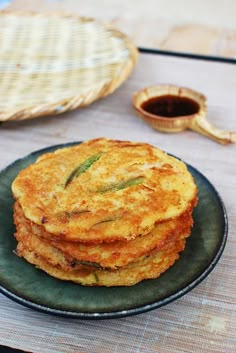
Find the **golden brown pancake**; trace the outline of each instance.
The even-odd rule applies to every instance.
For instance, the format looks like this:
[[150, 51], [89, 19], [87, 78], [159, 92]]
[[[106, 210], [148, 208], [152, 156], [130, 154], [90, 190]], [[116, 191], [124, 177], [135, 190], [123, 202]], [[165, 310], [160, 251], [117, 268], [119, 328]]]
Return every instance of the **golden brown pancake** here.
[[183, 239], [176, 242], [170, 243], [160, 251], [152, 254], [143, 258], [139, 261], [130, 264], [116, 271], [110, 271], [99, 269], [92, 269], [87, 268], [71, 271], [65, 271], [59, 266], [53, 266], [44, 258], [31, 251], [20, 241], [17, 248], [18, 255], [24, 257], [29, 262], [35, 265], [52, 276], [62, 280], [72, 281], [83, 285], [92, 286], [131, 286], [145, 279], [157, 278], [162, 273], [166, 271], [169, 267], [173, 265], [176, 260], [179, 256], [179, 252], [183, 251], [185, 244], [185, 240]]
[[32, 222], [43, 227], [49, 238], [70, 241], [90, 243], [99, 243], [120, 240], [131, 240], [143, 235], [150, 233], [157, 223], [174, 219], [188, 210], [196, 199], [197, 189], [192, 177], [184, 163], [158, 149], [148, 144], [102, 139], [89, 140], [79, 145], [62, 149], [41, 156], [36, 162], [20, 172], [14, 181], [12, 187], [13, 193], [23, 210], [24, 216]]
[[190, 235], [192, 224], [192, 212], [197, 202], [197, 189], [193, 179], [185, 164], [177, 159], [148, 144], [112, 140], [100, 138], [42, 155], [36, 162], [20, 172], [12, 184], [12, 190], [16, 201], [14, 207], [14, 221], [16, 226], [17, 254], [54, 277], [86, 285], [101, 286], [128, 286], [133, 285], [145, 279], [156, 278], [173, 264], [185, 246], [185, 238]]
[[91, 244], [60, 241], [52, 241], [43, 228], [33, 223], [26, 219], [18, 202], [15, 205], [14, 218], [17, 230], [16, 234], [16, 238], [27, 246], [27, 248], [49, 259], [48, 261], [53, 265], [59, 261], [63, 262], [64, 270], [66, 266], [69, 269], [74, 268], [80, 264], [86, 264], [103, 268], [116, 269], [136, 260], [142, 256], [149, 254], [151, 251], [161, 249], [169, 242], [178, 239], [180, 235], [187, 237], [190, 233], [192, 224], [191, 209], [187, 212], [175, 219], [158, 224], [149, 234], [139, 237], [129, 241], [116, 241], [107, 243]]

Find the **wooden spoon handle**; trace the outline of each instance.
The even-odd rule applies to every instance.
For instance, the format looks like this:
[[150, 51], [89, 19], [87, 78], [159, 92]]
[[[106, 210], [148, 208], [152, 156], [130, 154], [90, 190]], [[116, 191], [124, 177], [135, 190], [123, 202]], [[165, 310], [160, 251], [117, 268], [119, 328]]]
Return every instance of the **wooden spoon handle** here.
[[212, 125], [206, 120], [204, 116], [200, 115], [193, 119], [189, 127], [191, 129], [208, 137], [212, 139], [221, 144], [223, 144], [236, 143], [236, 132], [224, 131], [217, 128]]

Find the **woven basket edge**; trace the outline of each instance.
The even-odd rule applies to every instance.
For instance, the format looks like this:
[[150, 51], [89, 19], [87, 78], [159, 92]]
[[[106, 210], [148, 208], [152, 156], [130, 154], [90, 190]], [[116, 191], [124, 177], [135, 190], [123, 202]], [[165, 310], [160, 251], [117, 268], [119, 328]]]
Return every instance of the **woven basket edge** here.
[[137, 59], [138, 52], [134, 53], [134, 55], [130, 57], [128, 63], [126, 61], [125, 66], [119, 76], [115, 76], [112, 81], [104, 82], [99, 90], [89, 90], [89, 93], [85, 92], [81, 94], [75, 95], [58, 101], [51, 104], [34, 105], [27, 106], [20, 110], [13, 110], [6, 113], [0, 113], [0, 122], [17, 121], [35, 118], [44, 116], [53, 115], [58, 115], [63, 113], [69, 111], [87, 106], [92, 103], [99, 99], [101, 99], [113, 93], [128, 77], [134, 69], [134, 65]]

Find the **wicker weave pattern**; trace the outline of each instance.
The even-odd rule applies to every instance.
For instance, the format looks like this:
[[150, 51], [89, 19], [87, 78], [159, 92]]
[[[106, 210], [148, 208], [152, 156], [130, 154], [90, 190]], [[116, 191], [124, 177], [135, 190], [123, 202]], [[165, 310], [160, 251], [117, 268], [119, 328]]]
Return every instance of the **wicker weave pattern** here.
[[137, 59], [137, 50], [129, 39], [118, 31], [105, 27], [91, 19], [80, 17], [23, 13], [14, 13], [0, 12], [0, 121], [19, 120], [50, 114], [58, 114], [90, 103], [113, 92], [128, 76], [131, 72]]

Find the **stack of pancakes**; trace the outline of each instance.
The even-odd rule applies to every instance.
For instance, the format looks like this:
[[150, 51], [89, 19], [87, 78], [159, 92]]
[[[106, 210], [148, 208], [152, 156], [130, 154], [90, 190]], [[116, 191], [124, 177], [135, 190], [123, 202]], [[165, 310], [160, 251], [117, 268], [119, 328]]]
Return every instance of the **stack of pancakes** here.
[[41, 155], [36, 162], [20, 172], [13, 183], [12, 188], [15, 199], [14, 212], [14, 220], [16, 227], [15, 237], [18, 241], [16, 253], [52, 276], [60, 279], [73, 281], [83, 285], [104, 286], [126, 286], [133, 285], [145, 279], [156, 278], [173, 264], [185, 246], [186, 237], [190, 235], [193, 222], [192, 211], [197, 202], [197, 189], [193, 179], [183, 162], [148, 144], [99, 138]]

